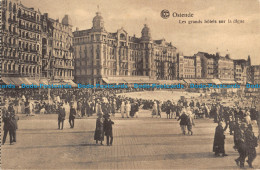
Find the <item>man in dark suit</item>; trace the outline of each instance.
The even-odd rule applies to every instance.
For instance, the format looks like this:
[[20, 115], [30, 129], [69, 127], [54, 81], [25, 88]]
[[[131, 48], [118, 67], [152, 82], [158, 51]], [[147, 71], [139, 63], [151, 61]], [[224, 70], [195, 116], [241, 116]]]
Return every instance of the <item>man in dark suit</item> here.
[[[58, 111], [58, 129], [59, 129], [63, 130], [64, 122], [66, 114], [65, 112], [65, 108], [63, 107], [63, 103], [60, 103]], [[61, 123], [61, 127], [60, 129], [60, 125]]]
[[69, 120], [70, 126], [70, 128], [74, 128], [74, 120], [76, 116], [76, 110], [73, 105], [71, 105], [70, 112]]
[[[110, 115], [104, 115], [105, 118], [104, 123], [104, 130], [107, 140], [107, 146], [112, 145], [113, 141], [113, 136], [112, 125], [115, 123], [110, 119]], [[110, 141], [109, 143], [109, 139], [110, 137]]]
[[13, 134], [15, 126], [14, 125], [11, 121], [11, 115], [6, 108], [5, 106], [2, 110], [4, 126], [4, 134], [2, 144], [3, 146], [4, 144], [5, 143], [8, 132], [9, 132], [10, 141], [10, 145], [13, 145], [13, 136], [14, 136]]

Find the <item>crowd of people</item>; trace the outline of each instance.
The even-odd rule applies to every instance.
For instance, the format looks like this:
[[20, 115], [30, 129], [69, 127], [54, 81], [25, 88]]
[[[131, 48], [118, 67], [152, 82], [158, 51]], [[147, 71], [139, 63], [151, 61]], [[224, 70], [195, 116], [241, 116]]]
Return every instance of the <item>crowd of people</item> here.
[[[226, 105], [220, 101], [214, 99], [207, 102], [202, 100], [181, 98], [178, 102], [170, 101], [149, 100], [126, 97], [117, 94], [117, 91], [109, 90], [101, 90], [97, 91], [85, 90], [60, 90], [54, 91], [49, 95], [45, 92], [33, 92], [29, 93], [24, 90], [16, 95], [10, 94], [5, 95], [5, 106], [2, 110], [3, 114], [4, 129], [3, 144], [5, 143], [8, 132], [10, 137], [10, 144], [16, 143], [16, 136], [17, 122], [19, 118], [17, 114], [25, 113], [26, 115], [58, 113], [58, 129], [64, 129], [64, 121], [66, 118], [66, 114], [69, 114], [69, 120], [70, 128], [74, 128], [75, 124], [75, 118], [91, 117], [94, 113], [97, 117], [94, 138], [97, 144], [104, 141], [104, 136], [107, 136], [107, 145], [112, 145], [113, 139], [112, 125], [114, 124], [110, 117], [114, 117], [116, 113], [120, 113], [122, 118], [138, 118], [140, 109], [151, 110], [151, 117], [161, 118], [164, 112], [167, 119], [177, 119], [180, 123], [181, 131], [183, 135], [193, 135], [192, 127], [196, 125], [194, 119], [203, 118], [212, 118], [214, 122], [219, 124], [216, 128], [213, 149], [216, 156], [227, 156], [224, 149], [225, 131], [229, 126], [229, 134], [234, 136], [234, 148], [238, 151], [240, 156], [235, 161], [240, 167], [244, 167], [245, 158], [248, 156], [248, 161], [249, 167], [252, 167], [252, 163], [256, 156], [255, 148], [257, 145], [257, 139], [252, 132], [252, 123], [257, 123], [260, 128], [260, 116], [258, 111], [254, 106], [250, 107], [244, 107], [238, 106], [234, 101], [233, 105]], [[38, 96], [42, 94], [42, 98]]]

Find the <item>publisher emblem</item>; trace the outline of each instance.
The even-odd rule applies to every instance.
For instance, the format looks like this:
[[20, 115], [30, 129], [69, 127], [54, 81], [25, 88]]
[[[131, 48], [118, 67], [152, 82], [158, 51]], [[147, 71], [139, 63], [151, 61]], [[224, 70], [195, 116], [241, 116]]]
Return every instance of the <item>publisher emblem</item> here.
[[170, 14], [171, 13], [167, 10], [165, 9], [161, 11], [161, 16], [164, 20], [165, 19], [169, 18]]

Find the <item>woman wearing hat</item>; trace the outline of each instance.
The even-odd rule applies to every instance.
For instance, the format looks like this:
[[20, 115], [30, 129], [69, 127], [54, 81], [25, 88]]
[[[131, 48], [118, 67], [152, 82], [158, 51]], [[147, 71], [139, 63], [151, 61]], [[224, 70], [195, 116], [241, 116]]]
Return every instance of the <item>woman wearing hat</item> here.
[[131, 106], [130, 101], [126, 101], [125, 110], [127, 119], [128, 117], [129, 119], [131, 108]]
[[218, 125], [215, 130], [215, 134], [213, 148], [213, 152], [215, 152], [215, 156], [220, 156], [221, 153], [222, 155], [223, 156], [227, 156], [227, 154], [225, 154], [224, 143], [225, 145], [225, 137], [224, 133], [226, 129], [223, 128], [223, 123], [221, 120], [218, 124]]
[[158, 108], [156, 100], [155, 102], [154, 100], [152, 112], [152, 117], [155, 116], [159, 115], [158, 114]]
[[121, 105], [120, 109], [122, 118], [124, 118], [125, 110], [125, 104], [124, 99], [121, 104]]
[[97, 145], [99, 140], [101, 143], [101, 145], [103, 145], [102, 143], [104, 140], [104, 130], [103, 123], [104, 125], [104, 120], [102, 116], [103, 115], [98, 115], [98, 117], [96, 121], [96, 127], [94, 136], [94, 140], [96, 140], [96, 143]]

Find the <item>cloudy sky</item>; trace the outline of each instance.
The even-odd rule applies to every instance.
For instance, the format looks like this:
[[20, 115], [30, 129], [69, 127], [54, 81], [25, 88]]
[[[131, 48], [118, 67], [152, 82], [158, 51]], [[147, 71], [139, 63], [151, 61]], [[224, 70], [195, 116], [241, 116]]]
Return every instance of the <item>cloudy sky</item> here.
[[[253, 64], [260, 64], [260, 0], [184, 0], [96, 0], [20, 0], [25, 6], [30, 7], [39, 8], [42, 13], [48, 13], [51, 18], [61, 20], [65, 13], [71, 17], [74, 31], [77, 26], [80, 30], [92, 28], [92, 19], [96, 14], [98, 5], [105, 22], [105, 29], [110, 32], [115, 32], [122, 27], [131, 35], [140, 36], [144, 23], [147, 23], [151, 29], [153, 39], [160, 39], [164, 38], [175, 46], [186, 55], [192, 55], [200, 51], [212, 53], [220, 52], [221, 56], [227, 53], [234, 59], [246, 59], [249, 54]], [[244, 20], [243, 24], [232, 23], [218, 24], [179, 24], [179, 20], [199, 20], [203, 21], [208, 19], [223, 20]], [[162, 19], [160, 13], [164, 8], [171, 12], [184, 13], [194, 13], [194, 18], [177, 18], [171, 17], [167, 19]]]

